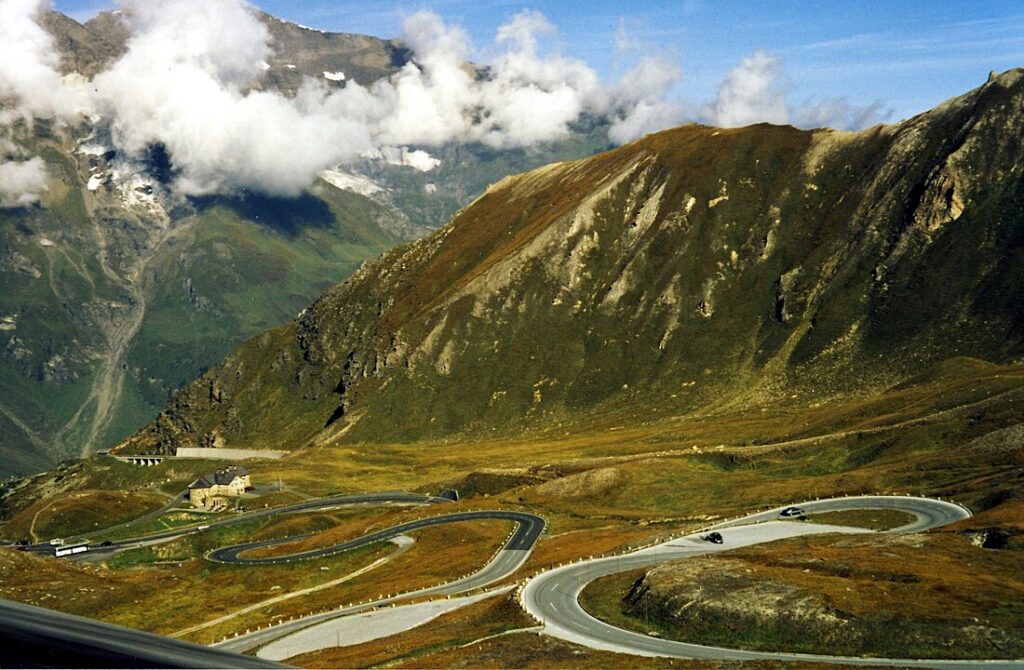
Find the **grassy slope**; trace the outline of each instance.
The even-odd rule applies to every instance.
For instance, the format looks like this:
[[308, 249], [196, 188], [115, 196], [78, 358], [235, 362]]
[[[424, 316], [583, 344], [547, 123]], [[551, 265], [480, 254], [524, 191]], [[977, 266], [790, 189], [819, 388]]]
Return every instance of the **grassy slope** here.
[[[54, 428], [69, 420], [87, 394], [92, 375], [90, 353], [100, 342], [101, 337], [89, 323], [87, 301], [124, 299], [118, 289], [107, 280], [83, 241], [86, 215], [80, 192], [75, 188], [52, 187], [47, 210], [0, 210], [0, 245], [3, 249], [0, 265], [0, 315], [17, 317], [16, 330], [0, 332], [0, 403], [33, 432], [10, 424], [0, 437], [0, 447], [5, 453], [0, 474], [39, 467], [64, 457], [47, 442]], [[76, 242], [64, 251], [38, 244], [46, 235], [58, 239], [55, 230], [64, 230], [67, 238]], [[72, 173], [72, 163], [52, 150], [46, 152], [48, 164], [59, 172]], [[40, 383], [47, 375], [47, 362], [59, 355], [61, 362], [47, 384]]]
[[[577, 126], [572, 134], [560, 141], [523, 149], [495, 149], [481, 145], [455, 145], [438, 148], [428, 148], [429, 152], [442, 162], [438, 167], [428, 172], [421, 172], [377, 162], [362, 166], [373, 177], [393, 190], [392, 199], [397, 209], [407, 215], [412, 222], [431, 229], [440, 227], [473, 198], [507, 175], [522, 173], [543, 165], [592, 155], [610, 148], [606, 124], [590, 121]], [[432, 185], [434, 193], [427, 193], [427, 185]]]
[[[121, 624], [167, 634], [281, 594], [337, 579], [394, 551], [387, 543], [361, 548], [326, 559], [252, 568], [206, 562], [201, 555], [214, 548], [241, 541], [275, 523], [261, 520], [188, 536], [171, 543], [123, 552], [103, 566], [88, 566], [0, 549], [0, 593], [5, 597], [86, 615]], [[399, 557], [367, 574], [301, 598], [289, 599], [198, 632], [195, 639], [206, 644], [231, 632], [282, 618], [330, 609], [391, 593], [429, 586], [477, 570], [506, 538], [508, 530], [503, 524], [464, 522], [415, 532], [416, 543]], [[409, 516], [398, 511], [394, 523]], [[74, 593], [60, 600], [59, 593]]]
[[[255, 462], [250, 466], [257, 484], [282, 478], [286, 484], [317, 495], [347, 491], [422, 487], [431, 491], [449, 480], [477, 470], [521, 475], [495, 479], [514, 487], [464, 501], [452, 508], [515, 507], [545, 514], [551, 525], [526, 570], [647, 541], [673, 531], [701, 526], [711, 519], [814, 496], [881, 491], [910, 492], [953, 497], [987, 512], [977, 523], [994, 524], [1004, 509], [1024, 499], [1024, 484], [1018, 474], [1019, 447], [989, 448], [981, 459], [973, 440], [996, 429], [1024, 422], [1024, 370], [962, 362], [937, 368], [914, 384], [843, 406], [787, 406], [770, 413], [680, 417], [671, 421], [623, 428], [596, 425], [584, 434], [536, 436], [514, 442], [336, 446], [298, 453], [280, 461]], [[194, 545], [147, 550], [109, 575], [164, 575], [193, 580], [189, 575], [220, 571], [189, 558], [212, 546], [243, 536], [274, 536], [312, 530], [321, 532], [316, 545], [423, 514], [423, 510], [360, 513], [356, 516], [304, 521], [299, 517], [278, 520], [272, 528], [246, 528]], [[163, 483], [172, 468], [183, 478], [182, 468], [209, 469], [213, 464], [179, 462], [148, 468], [133, 468], [99, 458], [69, 468], [67, 478], [83, 489], [95, 490], [119, 482], [142, 488]], [[431, 561], [419, 565], [429, 580], [458, 575], [472, 569], [494, 547], [484, 538], [505, 533], [501, 526], [480, 524], [481, 536], [459, 530], [428, 551]], [[326, 591], [321, 598], [356, 600], [391, 590], [397, 579], [417, 580], [401, 562], [381, 569], [339, 591]], [[138, 607], [163, 607], [161, 600], [125, 577], [116, 590], [121, 601], [139, 600]], [[239, 568], [233, 577], [204, 581], [206, 591], [238, 598], [237, 583], [250, 584], [249, 569]], [[128, 621], [133, 610], [82, 601], [73, 611]], [[267, 620], [254, 614], [203, 633], [214, 637]], [[957, 553], [939, 542], [920, 554], [921, 560], [957, 560]], [[74, 589], [82, 577], [69, 573], [48, 579], [49, 588]], [[8, 595], [52, 605], [36, 589], [19, 588]], [[14, 585], [35, 583], [20, 569], [6, 573], [4, 582]], [[145, 566], [159, 555], [184, 562], [182, 566]], [[389, 641], [396, 659], [405, 655], [402, 639]], [[453, 545], [453, 538], [467, 539], [466, 551]], [[190, 617], [186, 607], [173, 621], [182, 623]], [[294, 613], [294, 603], [273, 613]]]
[[[363, 198], [325, 188], [316, 190], [325, 200], [332, 220], [326, 225], [284, 230], [273, 221], [255, 224], [227, 205], [217, 203], [201, 213], [186, 261], [170, 257], [156, 270], [161, 280], [154, 288], [153, 306], [130, 354], [130, 364], [136, 374], [147, 417], [167, 401], [169, 391], [184, 386], [248, 336], [273, 327], [299, 312], [320, 291], [351, 273], [361, 263], [397, 241], [369, 223], [381, 212]], [[110, 439], [123, 438], [124, 429]], [[133, 428], [138, 426], [138, 417], [133, 417]], [[190, 280], [193, 294], [185, 285]]]

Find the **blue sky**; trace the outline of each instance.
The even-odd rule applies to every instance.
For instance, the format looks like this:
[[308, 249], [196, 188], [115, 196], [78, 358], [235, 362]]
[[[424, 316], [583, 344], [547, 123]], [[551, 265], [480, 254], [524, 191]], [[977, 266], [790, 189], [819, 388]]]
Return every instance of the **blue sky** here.
[[[497, 27], [525, 8], [539, 10], [559, 29], [558, 46], [564, 54], [582, 59], [606, 77], [612, 77], [642, 55], [665, 55], [681, 65], [685, 75], [674, 95], [695, 105], [712, 97], [723, 77], [740, 59], [760, 49], [782, 58], [790, 100], [845, 97], [858, 106], [880, 100], [893, 111], [892, 120], [914, 115], [982, 83], [989, 71], [1024, 66], [1024, 2], [996, 0], [957, 2], [950, 0], [920, 0], [843, 2], [703, 0], [656, 2], [592, 0], [586, 4], [556, 0], [478, 2], [465, 0], [421, 0], [416, 2], [300, 0], [264, 0], [253, 3], [271, 14], [317, 28], [390, 37], [400, 35], [403, 17], [420, 10], [430, 10], [468, 31], [483, 63]], [[58, 0], [55, 7], [81, 20], [114, 4], [99, 0]], [[615, 49], [624, 31], [632, 48], [624, 53]]]

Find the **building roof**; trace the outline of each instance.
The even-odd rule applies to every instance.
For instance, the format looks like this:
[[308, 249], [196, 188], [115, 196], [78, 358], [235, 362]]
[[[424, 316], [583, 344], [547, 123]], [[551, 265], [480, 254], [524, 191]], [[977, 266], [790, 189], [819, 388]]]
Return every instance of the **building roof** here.
[[231, 466], [202, 476], [189, 485], [189, 490], [210, 488], [215, 485], [228, 485], [233, 482], [236, 478], [245, 476], [249, 474], [248, 470], [243, 466]]
[[200, 477], [188, 486], [188, 490], [199, 489], [203, 489], [210, 488], [212, 485], [206, 475]]

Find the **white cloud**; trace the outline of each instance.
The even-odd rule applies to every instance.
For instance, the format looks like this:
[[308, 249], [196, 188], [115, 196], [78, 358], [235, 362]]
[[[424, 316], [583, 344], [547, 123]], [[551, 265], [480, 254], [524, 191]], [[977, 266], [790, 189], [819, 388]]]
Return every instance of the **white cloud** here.
[[784, 124], [788, 122], [789, 114], [785, 99], [785, 90], [781, 80], [782, 71], [780, 58], [759, 51], [742, 60], [727, 76], [719, 87], [716, 99], [705, 107], [704, 114], [714, 125], [724, 127], [737, 127], [762, 122]]
[[685, 111], [682, 105], [671, 100], [669, 93], [671, 89], [682, 77], [682, 69], [677, 65], [664, 59], [648, 57], [642, 60], [632, 69], [624, 75], [610, 93], [609, 115], [613, 122], [609, 132], [610, 139], [618, 144], [631, 141], [647, 133], [678, 125], [685, 119]]
[[33, 158], [25, 161], [6, 161], [0, 158], [0, 208], [9, 208], [22, 207], [36, 203], [47, 188], [47, 176], [43, 160], [39, 158]]
[[474, 138], [493, 146], [525, 146], [557, 139], [568, 134], [570, 124], [599, 103], [600, 84], [597, 74], [582, 61], [565, 57], [556, 52], [542, 53], [541, 38], [555, 35], [555, 28], [538, 12], [526, 10], [498, 29], [496, 44], [505, 48], [494, 61], [489, 79], [480, 83], [480, 99], [483, 112]]
[[322, 169], [353, 158], [369, 146], [369, 135], [360, 124], [333, 115], [326, 103], [326, 88], [309, 81], [294, 100], [277, 93], [246, 90], [255, 80], [270, 52], [268, 32], [249, 6], [239, 0], [208, 0], [202, 3], [180, 0], [152, 3], [145, 0], [129, 0], [124, 4], [132, 31], [126, 55], [94, 80], [100, 110], [112, 125], [114, 141], [122, 151], [138, 155], [157, 142], [164, 145], [177, 172], [173, 190], [184, 195], [198, 195], [249, 188], [275, 194], [296, 195], [311, 182]]
[[48, 0], [0, 0], [0, 88], [0, 98], [12, 99], [22, 114], [30, 119], [34, 116], [67, 118], [88, 110], [87, 88], [81, 77], [62, 77], [59, 71], [60, 60], [51, 36], [35, 21], [40, 12], [49, 8]]
[[460, 29], [447, 27], [435, 14], [420, 12], [406, 19], [404, 26], [404, 39], [414, 53], [414, 60], [406, 65], [389, 80], [378, 82], [371, 90], [371, 95], [378, 101], [375, 111], [379, 116], [377, 137], [386, 145], [417, 144], [438, 145], [469, 134], [473, 117], [467, 112], [477, 105], [473, 78], [464, 66], [470, 51], [468, 36]]
[[[474, 54], [466, 32], [425, 11], [411, 16], [405, 22], [403, 39], [413, 52], [413, 60], [389, 78], [365, 88], [349, 80], [343, 88], [327, 88], [321, 78], [307, 80], [294, 98], [252, 88], [272, 54], [269, 32], [244, 0], [163, 0], [121, 0], [131, 34], [125, 55], [93, 80], [91, 98], [68, 95], [69, 85], [57, 73], [58, 57], [51, 39], [34, 21], [45, 0], [0, 0], [0, 27], [6, 39], [0, 49], [9, 58], [0, 61], [0, 89], [31, 114], [64, 114], [92, 103], [110, 131], [116, 148], [128, 158], [143, 156], [155, 144], [163, 145], [175, 170], [172, 189], [180, 195], [223, 193], [245, 188], [283, 195], [297, 195], [322, 171], [350, 161], [369, 150], [413, 145], [434, 146], [455, 142], [479, 142], [498, 148], [530, 146], [568, 136], [572, 124], [585, 113], [608, 114], [615, 121], [610, 136], [618, 143], [679, 119], [678, 108], [662, 101], [679, 69], [647, 61], [613, 87], [602, 87], [596, 72], [580, 60], [565, 57], [548, 46], [557, 31], [539, 12], [524, 11], [499, 28], [483, 77], [468, 64]], [[435, 166], [434, 160], [425, 154], [413, 162], [418, 170]]]
[[[683, 71], [665, 58], [643, 58], [617, 82], [604, 85], [591, 67], [552, 48], [558, 33], [540, 12], [524, 11], [499, 28], [484, 68], [468, 66], [475, 53], [465, 32], [424, 11], [405, 21], [403, 40], [413, 53], [413, 59], [389, 78], [364, 87], [351, 80], [328, 88], [323, 77], [308, 78], [293, 98], [254, 86], [272, 58], [270, 33], [245, 0], [120, 0], [131, 35], [125, 55], [86, 87], [81, 79], [60, 77], [56, 45], [36, 21], [49, 0], [0, 0], [0, 100], [12, 101], [22, 117], [47, 116], [70, 119], [80, 112], [98, 114], [97, 124], [109, 127], [114, 146], [129, 161], [144, 156], [154, 144], [164, 146], [174, 169], [172, 191], [187, 196], [251, 189], [278, 195], [297, 195], [322, 172], [374, 152], [401, 151], [407, 164], [422, 170], [436, 168], [437, 160], [416, 148], [477, 141], [498, 148], [530, 146], [566, 137], [574, 123], [588, 113], [610, 119], [609, 139], [618, 144], [684, 121], [685, 109], [672, 95]], [[861, 109], [842, 99], [809, 101], [795, 108], [788, 105], [780, 60], [758, 51], [734, 68], [720, 86], [716, 99], [701, 108], [701, 118], [717, 125], [734, 126], [762, 121], [856, 128], [884, 117], [880, 102]], [[621, 21], [616, 43], [620, 54], [636, 49]], [[27, 179], [34, 168], [19, 163], [14, 170]], [[11, 200], [40, 193], [27, 187]]]
[[525, 11], [499, 28], [495, 42], [498, 52], [483, 78], [476, 78], [466, 64], [472, 51], [467, 37], [460, 28], [447, 26], [438, 16], [424, 12], [413, 15], [404, 23], [404, 40], [414, 52], [413, 60], [388, 81], [379, 82], [368, 91], [377, 104], [379, 142], [390, 145], [419, 144], [434, 146], [449, 142], [479, 142], [496, 147], [527, 146], [567, 136], [570, 124], [597, 102], [600, 87], [596, 73], [582, 62], [541, 50], [542, 39], [554, 34], [554, 28], [539, 12]]
[[886, 109], [880, 100], [866, 106], [855, 106], [845, 98], [809, 100], [792, 107], [786, 100], [787, 89], [781, 60], [776, 56], [758, 51], [742, 60], [727, 76], [720, 86], [715, 100], [708, 103], [702, 109], [702, 118], [712, 125], [723, 127], [737, 127], [763, 122], [778, 124], [791, 123], [802, 128], [827, 127], [850, 130], [857, 130], [880, 122], [891, 116], [891, 110]]
[[890, 118], [893, 112], [880, 101], [864, 106], [853, 105], [846, 97], [814, 101], [808, 100], [792, 110], [792, 122], [799, 127], [806, 128], [829, 127], [844, 130], [858, 130], [878, 124]]

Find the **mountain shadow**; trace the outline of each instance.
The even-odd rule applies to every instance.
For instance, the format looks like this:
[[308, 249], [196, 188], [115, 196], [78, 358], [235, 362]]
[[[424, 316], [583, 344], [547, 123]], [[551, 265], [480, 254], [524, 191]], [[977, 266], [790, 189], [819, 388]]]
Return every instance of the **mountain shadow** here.
[[254, 221], [288, 237], [295, 237], [305, 229], [329, 229], [335, 224], [335, 217], [325, 202], [307, 193], [292, 198], [271, 196], [252, 192], [246, 192], [241, 195], [229, 197], [217, 196], [195, 198], [192, 203], [201, 211], [217, 205], [229, 208], [241, 218]]

